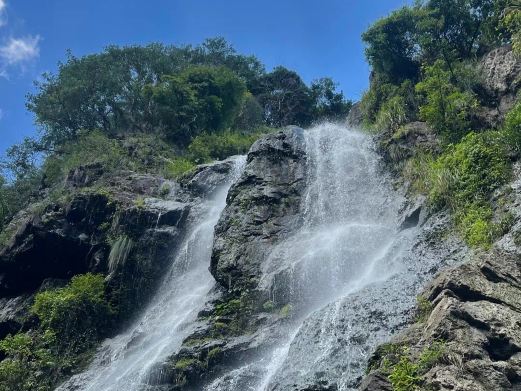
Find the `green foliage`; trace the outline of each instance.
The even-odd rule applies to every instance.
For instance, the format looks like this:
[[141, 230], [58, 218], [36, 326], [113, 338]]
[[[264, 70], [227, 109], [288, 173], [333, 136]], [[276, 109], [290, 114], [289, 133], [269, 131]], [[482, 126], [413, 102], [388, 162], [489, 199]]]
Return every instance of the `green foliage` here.
[[0, 341], [0, 350], [7, 356], [4, 360], [0, 362], [0, 391], [11, 391], [15, 390], [20, 391], [48, 391], [52, 390], [54, 385], [64, 371], [68, 370], [72, 363], [68, 357], [60, 355], [56, 349], [56, 338], [54, 334], [50, 332], [44, 333], [20, 333], [13, 336], [9, 335], [4, 340]]
[[510, 0], [503, 14], [502, 24], [510, 34], [513, 48], [516, 53], [521, 54], [521, 2], [518, 0]]
[[394, 391], [414, 391], [418, 389], [422, 382], [422, 375], [439, 362], [445, 354], [445, 344], [442, 342], [434, 342], [432, 345], [422, 351], [417, 361], [411, 361], [410, 354], [407, 348], [403, 348], [401, 353], [397, 362], [393, 362], [387, 361], [388, 368], [390, 372], [388, 376]]
[[170, 179], [177, 179], [187, 172], [193, 169], [195, 165], [191, 160], [181, 157], [175, 158], [171, 160], [167, 161], [165, 168], [164, 174], [165, 178]]
[[[216, 159], [221, 160], [233, 155], [237, 155], [246, 153], [254, 142], [263, 134], [262, 130], [258, 130], [253, 133], [244, 133], [227, 131], [222, 133], [214, 134], [203, 134], [194, 138], [188, 148], [189, 156], [194, 163], [205, 163]], [[270, 130], [265, 128], [265, 132]]]
[[232, 315], [236, 314], [241, 311], [242, 305], [242, 303], [240, 299], [233, 299], [226, 302], [219, 304], [215, 307], [215, 315], [218, 316], [225, 316]]
[[325, 119], [332, 120], [338, 120], [346, 117], [348, 114], [352, 106], [352, 102], [345, 99], [343, 93], [336, 91], [337, 85], [331, 78], [326, 77], [314, 81], [311, 85], [311, 92], [314, 103], [313, 116], [315, 120]]
[[492, 192], [506, 182], [510, 177], [511, 169], [502, 132], [492, 131], [478, 134], [470, 133], [458, 144], [449, 146], [446, 152], [433, 162], [429, 171], [430, 189], [429, 198], [432, 204], [438, 207], [449, 206], [455, 213], [456, 225], [462, 236], [470, 246], [489, 248], [493, 240], [502, 231], [492, 222], [493, 214], [489, 201]]
[[511, 149], [518, 157], [521, 153], [521, 100], [519, 100], [513, 108], [507, 115], [505, 119], [504, 128], [505, 136], [506, 134], [507, 143]]
[[125, 151], [117, 140], [109, 138], [99, 131], [94, 131], [80, 134], [75, 141], [64, 144], [59, 154], [55, 154], [48, 157], [42, 167], [45, 183], [49, 185], [60, 183], [70, 171], [87, 164], [100, 163], [108, 172], [117, 168], [123, 168], [124, 162], [128, 160]]
[[61, 346], [72, 352], [80, 352], [91, 347], [106, 333], [111, 321], [112, 311], [105, 297], [105, 287], [103, 275], [88, 274], [75, 276], [67, 286], [63, 288], [44, 291], [37, 294], [31, 310], [40, 320], [42, 328], [55, 334], [58, 342]]
[[8, 336], [0, 342], [0, 349], [6, 357], [0, 363], [0, 391], [14, 390], [27, 391], [50, 391], [66, 376], [70, 376], [72, 369], [83, 365], [90, 356], [95, 343], [106, 334], [111, 323], [112, 312], [105, 298], [104, 278], [100, 275], [87, 274], [75, 276], [65, 288], [44, 291], [37, 294], [30, 312], [39, 317], [40, 323], [39, 327], [27, 333], [19, 333], [13, 336]]
[[264, 115], [267, 125], [275, 127], [279, 127], [292, 124], [303, 126], [308, 125], [312, 120], [313, 99], [310, 91], [297, 73], [280, 66], [275, 68], [272, 72], [262, 77], [257, 95], [258, 100], [264, 110]]
[[178, 144], [185, 145], [189, 143], [192, 138], [203, 131], [214, 132], [222, 129], [232, 124], [239, 111], [245, 91], [245, 87], [241, 80], [230, 70], [224, 67], [204, 67], [200, 66], [189, 68], [177, 76], [166, 76], [156, 85], [149, 85], [145, 90], [145, 94], [150, 97], [153, 107], [150, 122], [155, 123], [168, 138]]
[[425, 97], [425, 104], [421, 105], [420, 110], [420, 117], [428, 123], [436, 130], [440, 132], [448, 141], [458, 141], [464, 134], [470, 130], [471, 125], [470, 120], [478, 105], [476, 98], [469, 92], [464, 92], [450, 82], [451, 73], [444, 69], [444, 65], [442, 61], [438, 60], [431, 66], [424, 67], [424, 79], [416, 85], [416, 90]]
[[510, 166], [502, 134], [494, 131], [477, 134], [470, 133], [458, 144], [449, 146], [446, 152], [437, 159], [433, 164], [431, 172], [431, 186], [430, 199], [437, 206], [448, 206], [454, 208], [488, 199], [492, 192], [507, 181], [510, 176]]
[[182, 358], [175, 363], [175, 369], [180, 370], [184, 370], [189, 368], [190, 367], [195, 366], [199, 366], [202, 364], [199, 360], [192, 358]]
[[290, 318], [293, 312], [293, 306], [290, 304], [286, 304], [286, 305], [282, 307], [279, 311], [280, 316], [284, 318]]
[[432, 154], [423, 153], [419, 153], [405, 161], [402, 170], [402, 175], [405, 181], [409, 183], [409, 187], [412, 192], [419, 194], [428, 194], [431, 190], [431, 185], [429, 175], [431, 172], [434, 161]]
[[417, 306], [416, 321], [421, 323], [426, 321], [430, 315], [433, 309], [433, 304], [423, 296], [418, 296], [417, 299]]
[[375, 72], [384, 76], [390, 82], [400, 82], [408, 78], [413, 79], [417, 77], [419, 71], [418, 50], [416, 36], [416, 32], [419, 14], [418, 8], [403, 7], [399, 10], [392, 12], [388, 17], [381, 19], [372, 25], [361, 37], [366, 44], [366, 55], [369, 62]]
[[375, 125], [377, 129], [382, 130], [389, 130], [394, 133], [404, 124], [409, 121], [405, 99], [401, 96], [394, 96], [386, 101], [382, 106], [377, 114], [376, 121]]
[[385, 130], [390, 129], [395, 132], [400, 125], [406, 121], [414, 121], [417, 117], [417, 107], [418, 105], [414, 85], [410, 80], [405, 80], [401, 84], [397, 85], [387, 82], [382, 78], [377, 75], [371, 80], [371, 88], [366, 92], [362, 98], [361, 105], [362, 112], [366, 123], [370, 126], [375, 123], [378, 130]]
[[486, 204], [475, 203], [464, 207], [457, 211], [456, 218], [456, 223], [461, 235], [471, 247], [480, 247], [486, 249], [490, 248], [491, 245], [494, 238], [495, 226], [492, 222], [493, 212], [490, 206]]
[[218, 358], [222, 351], [223, 350], [219, 347], [214, 347], [216, 348], [212, 348], [209, 352], [208, 350], [207, 359], [209, 361], [216, 359], [217, 358]]
[[388, 377], [393, 387], [393, 391], [413, 391], [417, 389], [417, 387], [421, 381], [421, 376], [419, 375], [419, 371], [418, 364], [411, 362], [407, 355], [404, 354], [400, 359], [400, 360], [393, 368], [391, 373]]
[[273, 301], [269, 300], [265, 302], [264, 301], [262, 308], [263, 306], [263, 310], [267, 312], [272, 312], [275, 308], [275, 303]]

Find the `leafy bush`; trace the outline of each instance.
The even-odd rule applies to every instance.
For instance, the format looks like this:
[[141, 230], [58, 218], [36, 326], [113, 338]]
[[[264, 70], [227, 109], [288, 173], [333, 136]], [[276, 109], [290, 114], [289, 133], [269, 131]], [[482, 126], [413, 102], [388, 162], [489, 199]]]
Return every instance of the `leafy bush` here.
[[386, 130], [390, 128], [395, 132], [404, 121], [412, 121], [417, 119], [417, 100], [414, 85], [410, 80], [406, 80], [399, 84], [395, 85], [376, 75], [372, 80], [370, 89], [363, 95], [361, 102], [361, 108], [366, 126], [371, 127], [375, 123], [378, 130]]
[[228, 132], [213, 134], [204, 134], [196, 137], [192, 142], [188, 148], [189, 155], [194, 163], [205, 163], [215, 159], [221, 160], [233, 155], [243, 154], [247, 152], [253, 143], [263, 134], [259, 131], [249, 134], [227, 131]]
[[500, 132], [492, 131], [478, 134], [470, 133], [464, 137], [460, 143], [448, 147], [447, 151], [434, 162], [431, 169], [431, 191], [429, 195], [432, 202], [439, 207], [445, 205], [455, 208], [459, 206], [470, 204], [488, 199], [492, 192], [507, 181], [510, 176], [510, 166], [503, 137]]
[[45, 333], [20, 333], [13, 336], [9, 335], [4, 340], [0, 341], [0, 350], [7, 356], [4, 360], [0, 362], [0, 391], [35, 391], [33, 390], [44, 391], [51, 390], [53, 385], [58, 379], [62, 370], [70, 366], [70, 361], [65, 357], [59, 355], [55, 348], [56, 338], [52, 332]]
[[512, 45], [513, 43], [513, 48], [516, 53], [521, 54], [521, 3], [515, 0], [511, 0], [506, 8], [503, 13], [504, 16], [502, 22], [503, 25], [511, 35]]
[[422, 375], [424, 374], [441, 360], [445, 353], [445, 343], [437, 341], [422, 351], [417, 361], [413, 362], [409, 356], [409, 351], [404, 348], [399, 356], [398, 362], [388, 364], [390, 367], [390, 373], [388, 377], [393, 387], [393, 391], [416, 391], [421, 384], [422, 380]]
[[504, 131], [509, 145], [513, 152], [519, 156], [521, 152], [521, 100], [519, 100], [513, 108], [507, 115], [505, 119], [504, 127]]
[[389, 130], [394, 133], [404, 124], [408, 121], [408, 117], [406, 104], [404, 98], [400, 96], [394, 96], [386, 101], [382, 106], [377, 114], [376, 121], [375, 125], [378, 130]]
[[471, 118], [478, 106], [477, 99], [469, 92], [461, 90], [450, 82], [452, 73], [445, 69], [444, 63], [439, 59], [431, 66], [424, 67], [424, 79], [416, 85], [417, 92], [425, 96], [425, 103], [420, 106], [420, 117], [446, 138], [449, 141], [457, 141], [466, 133], [471, 129]]
[[43, 168], [43, 173], [46, 184], [51, 185], [60, 183], [68, 173], [69, 171], [84, 165], [97, 162], [103, 165], [106, 170], [112, 170], [116, 168], [122, 168], [125, 162], [129, 160], [123, 149], [116, 139], [111, 139], [106, 135], [98, 131], [82, 133], [75, 141], [64, 144], [59, 154], [54, 154], [48, 157], [44, 163]]
[[473, 247], [481, 247], [487, 249], [490, 247], [494, 238], [495, 230], [495, 226], [492, 221], [493, 215], [493, 211], [489, 205], [476, 203], [465, 207], [458, 211], [456, 215], [456, 224], [462, 236], [469, 245]]
[[72, 352], [79, 352], [89, 348], [105, 334], [111, 322], [112, 311], [105, 297], [105, 287], [103, 275], [87, 274], [75, 276], [67, 286], [62, 288], [44, 291], [37, 294], [31, 310], [40, 320], [42, 328], [55, 334], [58, 342], [61, 346]]
[[456, 225], [462, 236], [470, 246], [488, 248], [499, 231], [496, 225], [492, 222], [493, 214], [489, 201], [492, 192], [507, 181], [510, 177], [511, 169], [503, 134], [496, 131], [477, 134], [471, 133], [464, 137], [459, 144], [449, 146], [446, 152], [430, 165], [429, 180], [430, 189], [429, 198], [432, 204], [438, 207], [448, 206], [455, 214]]
[[180, 157], [168, 161], [165, 166], [164, 174], [165, 178], [170, 179], [177, 179], [187, 172], [194, 168], [195, 164], [190, 160], [186, 158]]

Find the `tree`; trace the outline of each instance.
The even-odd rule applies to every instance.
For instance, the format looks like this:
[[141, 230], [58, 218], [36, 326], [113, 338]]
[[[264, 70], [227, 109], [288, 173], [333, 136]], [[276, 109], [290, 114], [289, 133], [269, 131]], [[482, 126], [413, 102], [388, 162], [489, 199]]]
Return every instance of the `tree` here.
[[287, 69], [283, 67], [276, 67], [272, 72], [261, 78], [258, 98], [259, 102], [263, 107], [265, 120], [268, 125], [278, 127], [284, 126], [292, 124], [304, 126], [310, 123], [312, 119], [313, 100], [311, 92], [296, 72]]
[[181, 47], [153, 44], [143, 47], [135, 46], [123, 47], [111, 46], [101, 53], [78, 58], [69, 54], [66, 62], [60, 64], [57, 74], [43, 74], [43, 81], [37, 83], [37, 92], [28, 96], [27, 108], [34, 113], [42, 134], [41, 143], [47, 150], [52, 150], [67, 141], [75, 138], [79, 131], [98, 129], [112, 136], [123, 133], [136, 132], [150, 132], [155, 130], [155, 123], [150, 121], [153, 116], [148, 95], [143, 93], [146, 86], [159, 84], [167, 75], [179, 75], [186, 70], [198, 66], [224, 67], [228, 69], [225, 78], [230, 72], [249, 86], [255, 86], [264, 72], [263, 66], [255, 57], [240, 55], [221, 38], [204, 41], [203, 45], [196, 47], [187, 46]]
[[352, 105], [352, 101], [345, 100], [343, 93], [335, 91], [337, 86], [331, 78], [322, 78], [315, 81], [311, 85], [311, 92], [314, 102], [314, 118], [318, 119], [322, 118], [335, 119], [346, 117]]
[[419, 75], [420, 64], [419, 60], [420, 50], [417, 39], [417, 25], [421, 12], [419, 7], [412, 8], [408, 7], [404, 7], [391, 13], [388, 17], [381, 19], [371, 26], [361, 37], [366, 44], [366, 56], [375, 73], [386, 76], [388, 82], [398, 83], [406, 79], [414, 79]]
[[423, 14], [418, 23], [419, 36], [418, 41], [422, 49], [422, 56], [424, 60], [431, 63], [440, 58], [445, 61], [448, 68], [452, 73], [452, 65], [455, 61], [472, 58], [487, 49], [487, 42], [483, 38], [485, 32], [498, 26], [487, 26], [492, 20], [495, 10], [495, 3], [499, 0], [429, 0], [423, 9]]
[[470, 130], [470, 121], [473, 114], [478, 105], [476, 98], [469, 92], [461, 90], [450, 82], [451, 74], [445, 67], [443, 60], [438, 60], [431, 66], [424, 67], [424, 79], [416, 85], [416, 91], [425, 97], [425, 103], [420, 106], [420, 117], [447, 138], [447, 140], [452, 142], [457, 141], [463, 136], [465, 132]]
[[521, 54], [521, 0], [510, 0], [508, 4], [504, 10], [503, 15], [502, 24], [507, 30], [511, 36], [511, 40], [513, 48], [516, 53]]

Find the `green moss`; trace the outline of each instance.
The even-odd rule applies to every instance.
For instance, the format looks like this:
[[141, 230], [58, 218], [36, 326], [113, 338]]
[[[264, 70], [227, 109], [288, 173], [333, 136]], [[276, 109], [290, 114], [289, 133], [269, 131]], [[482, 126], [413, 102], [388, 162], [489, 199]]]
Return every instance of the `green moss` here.
[[63, 288], [44, 291], [37, 294], [31, 312], [39, 318], [43, 329], [56, 334], [58, 343], [65, 349], [72, 352], [80, 352], [89, 348], [103, 336], [110, 324], [113, 313], [105, 297], [105, 287], [104, 276], [87, 273], [89, 274], [75, 276], [67, 286]]
[[275, 309], [275, 305], [273, 301], [269, 300], [265, 302], [262, 307], [263, 307], [263, 310], [267, 312], [271, 312]]
[[182, 358], [175, 363], [175, 369], [180, 370], [185, 370], [189, 368], [190, 367], [199, 366], [201, 365], [200, 361], [194, 358]]
[[222, 349], [219, 347], [215, 347], [210, 350], [207, 355], [207, 360], [210, 361], [217, 358], [222, 352]]
[[165, 178], [170, 179], [177, 179], [194, 168], [195, 164], [190, 160], [185, 158], [180, 157], [168, 161], [165, 165], [164, 174]]
[[140, 196], [135, 199], [134, 200], [134, 205], [136, 208], [143, 209], [145, 206], [145, 202], [144, 198]]
[[223, 316], [232, 315], [237, 313], [241, 310], [242, 304], [240, 299], [233, 299], [221, 304], [218, 304], [215, 308], [215, 315], [219, 316]]
[[284, 306], [279, 310], [280, 317], [287, 318], [291, 316], [293, 311], [293, 308], [291, 304], [288, 304]]
[[426, 321], [430, 315], [433, 309], [433, 304], [423, 296], [418, 296], [417, 299], [417, 308], [416, 321], [421, 323]]

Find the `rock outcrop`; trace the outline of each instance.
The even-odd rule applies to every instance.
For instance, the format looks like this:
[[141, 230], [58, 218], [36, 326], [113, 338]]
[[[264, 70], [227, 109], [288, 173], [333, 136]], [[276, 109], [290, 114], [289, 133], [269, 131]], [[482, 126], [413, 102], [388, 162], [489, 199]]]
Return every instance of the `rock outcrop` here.
[[483, 125], [488, 126], [496, 126], [500, 124], [506, 114], [515, 104], [517, 92], [521, 86], [521, 59], [513, 53], [511, 45], [507, 45], [493, 50], [483, 57], [480, 63], [480, 68], [482, 76], [484, 93], [489, 96], [489, 108], [485, 108], [480, 114], [477, 122], [478, 128]]
[[127, 172], [105, 175], [98, 165], [82, 167], [69, 173], [63, 186], [68, 195], [53, 201], [45, 200], [38, 206], [21, 212], [11, 223], [6, 232], [13, 232], [12, 236], [0, 250], [0, 338], [20, 330], [29, 321], [28, 310], [37, 291], [50, 287], [64, 285], [72, 276], [89, 272], [105, 274], [110, 300], [119, 313], [120, 322], [129, 318], [146, 303], [157, 286], [170, 262], [171, 256], [184, 234], [191, 208], [209, 193], [201, 192], [201, 186], [206, 186], [204, 190], [211, 191], [210, 187], [223, 182], [232, 166], [229, 160], [199, 167], [184, 177], [180, 184], [152, 175]]
[[[441, 273], [426, 289], [423, 296], [429, 303], [429, 312], [422, 321], [415, 324], [391, 342], [395, 346], [401, 346], [405, 348], [402, 352], [413, 364], [419, 362], [423, 353], [436, 344], [441, 344], [442, 350], [440, 357], [422, 372], [418, 385], [423, 389], [465, 391], [517, 390], [521, 385], [521, 333], [519, 327], [521, 323], [521, 263], [519, 258], [497, 251], [491, 254], [478, 256], [472, 261]], [[374, 360], [380, 365], [365, 381], [362, 390], [382, 391], [391, 389], [391, 383], [388, 379], [389, 371], [388, 353], [378, 356]]]
[[213, 303], [199, 315], [200, 327], [184, 341], [181, 350], [166, 363], [158, 368], [159, 384], [168, 384], [174, 389], [197, 390], [223, 372], [250, 358], [275, 342], [288, 315], [278, 308], [268, 308], [265, 304], [269, 298], [269, 292], [263, 292], [258, 284], [262, 274], [262, 264], [271, 249], [280, 241], [287, 237], [298, 224], [301, 199], [306, 183], [306, 170], [305, 147], [302, 128], [290, 127], [280, 132], [269, 135], [257, 141], [250, 150], [243, 174], [229, 192], [226, 207], [216, 227], [211, 265], [211, 271], [218, 283]]

